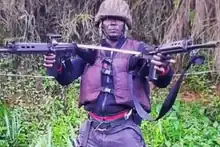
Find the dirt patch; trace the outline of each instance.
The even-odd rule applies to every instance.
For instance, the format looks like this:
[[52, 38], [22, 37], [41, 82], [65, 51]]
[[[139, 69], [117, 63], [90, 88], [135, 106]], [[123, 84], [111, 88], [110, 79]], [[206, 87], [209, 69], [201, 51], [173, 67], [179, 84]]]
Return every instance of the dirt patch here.
[[181, 99], [185, 102], [189, 102], [194, 101], [201, 99], [201, 95], [199, 93], [193, 92], [189, 91], [191, 92], [187, 91], [184, 91], [186, 92], [183, 92], [179, 95], [181, 95]]

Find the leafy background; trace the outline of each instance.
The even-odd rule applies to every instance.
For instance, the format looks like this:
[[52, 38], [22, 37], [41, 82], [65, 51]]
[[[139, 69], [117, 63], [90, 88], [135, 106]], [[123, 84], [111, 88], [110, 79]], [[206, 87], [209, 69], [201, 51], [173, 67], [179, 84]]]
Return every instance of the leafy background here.
[[[0, 105], [0, 146], [5, 147], [56, 147], [71, 146], [70, 139], [76, 137], [80, 124], [85, 120], [87, 116], [84, 109], [77, 109], [79, 89], [79, 80], [75, 81], [70, 85], [66, 87], [62, 87], [52, 78], [39, 76], [46, 76], [47, 74], [42, 66], [42, 55], [18, 55], [0, 54], [0, 97], [1, 101]], [[189, 75], [186, 77], [176, 102], [171, 112], [163, 119], [157, 122], [144, 122], [141, 127], [146, 143], [151, 147], [220, 147], [220, 102], [219, 70], [220, 65], [219, 52], [218, 48], [198, 52], [206, 57], [205, 65], [192, 67], [188, 73], [191, 73], [214, 70], [218, 72], [213, 72], [201, 74]], [[58, 33], [62, 35], [62, 40], [68, 42], [74, 41], [78, 43], [93, 44], [98, 41], [98, 32], [93, 25], [94, 16], [102, 0], [52, 0], [0, 0], [0, 43], [4, 43], [7, 39], [14, 39], [25, 41], [44, 42], [47, 38], [45, 37], [47, 33]], [[201, 43], [212, 40], [219, 40], [220, 28], [220, 0], [215, 0], [127, 0], [131, 7], [133, 18], [133, 30], [128, 33], [138, 40], [142, 40], [150, 44], [156, 45], [167, 42], [187, 38], [192, 38], [195, 43]], [[156, 117], [164, 99], [168, 95], [169, 90], [188, 61], [189, 54], [175, 56], [177, 63], [173, 65], [176, 74], [170, 86], [164, 89], [152, 89], [151, 97], [153, 109], [152, 115]], [[24, 75], [33, 75], [38, 77], [24, 76], [13, 76], [13, 74]]]

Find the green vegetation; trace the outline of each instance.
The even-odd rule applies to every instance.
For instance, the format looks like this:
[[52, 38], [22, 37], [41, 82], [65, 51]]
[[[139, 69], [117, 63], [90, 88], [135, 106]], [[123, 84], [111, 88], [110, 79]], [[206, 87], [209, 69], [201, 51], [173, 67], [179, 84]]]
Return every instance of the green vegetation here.
[[[0, 146], [5, 147], [24, 147], [28, 146], [35, 147], [52, 147], [71, 146], [70, 138], [76, 137], [80, 124], [85, 120], [87, 115], [82, 108], [77, 108], [78, 91], [78, 81], [75, 82], [68, 87], [61, 87], [52, 79], [41, 80], [43, 88], [40, 90], [34, 90], [36, 80], [26, 78], [26, 81], [19, 77], [15, 80], [11, 80], [8, 77], [9, 85], [17, 86], [15, 85], [23, 85], [28, 81], [33, 84], [26, 85], [25, 89], [32, 89], [32, 93], [38, 92], [38, 95], [42, 96], [43, 102], [37, 104], [37, 97], [31, 101], [36, 101], [36, 105], [32, 105], [25, 106], [25, 102], [16, 103], [14, 104], [5, 102], [1, 103], [0, 118]], [[173, 108], [167, 115], [165, 118], [157, 122], [143, 122], [141, 127], [145, 140], [149, 145], [151, 147], [180, 147], [182, 146], [193, 147], [197, 146], [214, 147], [220, 146], [220, 98], [214, 90], [209, 87], [205, 87], [205, 89], [199, 89], [205, 93], [198, 95], [198, 91], [183, 91], [179, 94], [178, 99]], [[152, 104], [153, 108], [152, 115], [156, 116], [166, 95], [168, 94], [168, 89], [155, 89], [152, 93]], [[17, 90], [17, 96], [24, 97], [25, 90], [20, 90], [20, 94]], [[189, 84], [191, 89], [194, 86], [189, 83], [185, 83], [182, 89], [187, 89]], [[192, 76], [188, 76], [185, 81], [191, 81]], [[193, 76], [194, 80], [197, 80], [201, 75]], [[209, 81], [204, 79], [201, 83], [206, 83]], [[7, 89], [7, 91], [13, 91], [13, 89]], [[9, 107], [9, 103], [14, 106]]]
[[[0, 147], [71, 147], [70, 139], [76, 137], [80, 124], [86, 119], [87, 115], [83, 109], [78, 107], [79, 81], [76, 81], [68, 87], [62, 87], [53, 79], [27, 76], [25, 77], [19, 77], [13, 76], [13, 74], [24, 75], [46, 75], [45, 70], [42, 66], [42, 56], [24, 55], [19, 56], [13, 55], [0, 55]], [[141, 127], [146, 143], [151, 147], [220, 147], [220, 95], [219, 72], [187, 76], [181, 88], [176, 102], [172, 110], [167, 114], [165, 118], [157, 122], [143, 122]], [[0, 44], [9, 39], [13, 39], [29, 41], [46, 41], [45, 35], [48, 33], [61, 33], [63, 41], [74, 41], [78, 43], [95, 44], [98, 40], [98, 31], [93, 26], [93, 19], [99, 5], [102, 0], [79, 0], [81, 1], [70, 0], [66, 1], [62, 0], [51, 1], [33, 0], [0, 0]], [[138, 40], [142, 40], [150, 44], [160, 44], [169, 41], [192, 37], [194, 42], [204, 42], [212, 40], [219, 40], [220, 36], [220, 0], [186, 0], [182, 1], [178, 0], [173, 1], [169, 0], [127, 0], [131, 6], [133, 18], [133, 27], [132, 31], [127, 33]], [[190, 73], [214, 70], [220, 70], [220, 49], [200, 52], [198, 53], [206, 56], [206, 63], [201, 66], [195, 66], [189, 71]], [[152, 104], [152, 115], [156, 117], [163, 101], [167, 95], [170, 87], [163, 89], [154, 89], [151, 94]], [[175, 57], [177, 63], [173, 65], [176, 73], [181, 72], [189, 58], [188, 54]], [[174, 76], [171, 87], [179, 76]], [[6, 76], [1, 74], [12, 74]]]

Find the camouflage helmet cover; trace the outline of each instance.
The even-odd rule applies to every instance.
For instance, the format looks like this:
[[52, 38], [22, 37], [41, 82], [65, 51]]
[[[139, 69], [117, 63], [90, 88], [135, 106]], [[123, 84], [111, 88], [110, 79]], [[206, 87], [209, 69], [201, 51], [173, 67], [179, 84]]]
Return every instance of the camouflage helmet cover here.
[[108, 16], [112, 16], [119, 17], [124, 20], [130, 30], [131, 28], [132, 22], [132, 18], [129, 6], [124, 0], [104, 0], [100, 6], [99, 10], [95, 17], [95, 26], [98, 27], [102, 19]]

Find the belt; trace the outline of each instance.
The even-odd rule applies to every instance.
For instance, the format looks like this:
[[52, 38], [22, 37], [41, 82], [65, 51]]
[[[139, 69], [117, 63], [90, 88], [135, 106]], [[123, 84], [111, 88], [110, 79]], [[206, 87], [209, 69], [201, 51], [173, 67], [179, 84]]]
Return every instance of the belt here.
[[89, 111], [89, 116], [94, 119], [98, 121], [112, 121], [126, 117], [126, 115], [130, 112], [126, 111], [123, 111], [114, 115], [108, 116], [99, 116], [94, 113], [90, 112]]
[[114, 121], [108, 122], [102, 122], [94, 120], [93, 120], [92, 124], [91, 124], [94, 129], [100, 131], [105, 131], [111, 128], [113, 128], [122, 124], [126, 124], [127, 121], [132, 119], [119, 119]]
[[115, 115], [110, 116], [106, 116], [102, 117], [103, 116], [98, 116], [95, 114], [91, 112], [89, 112], [89, 114], [91, 118], [93, 120], [92, 122], [92, 126], [96, 129], [94, 130], [104, 131], [110, 128], [112, 128], [119, 125], [124, 124], [129, 119], [131, 114], [132, 114], [132, 110], [128, 111], [123, 111]]

